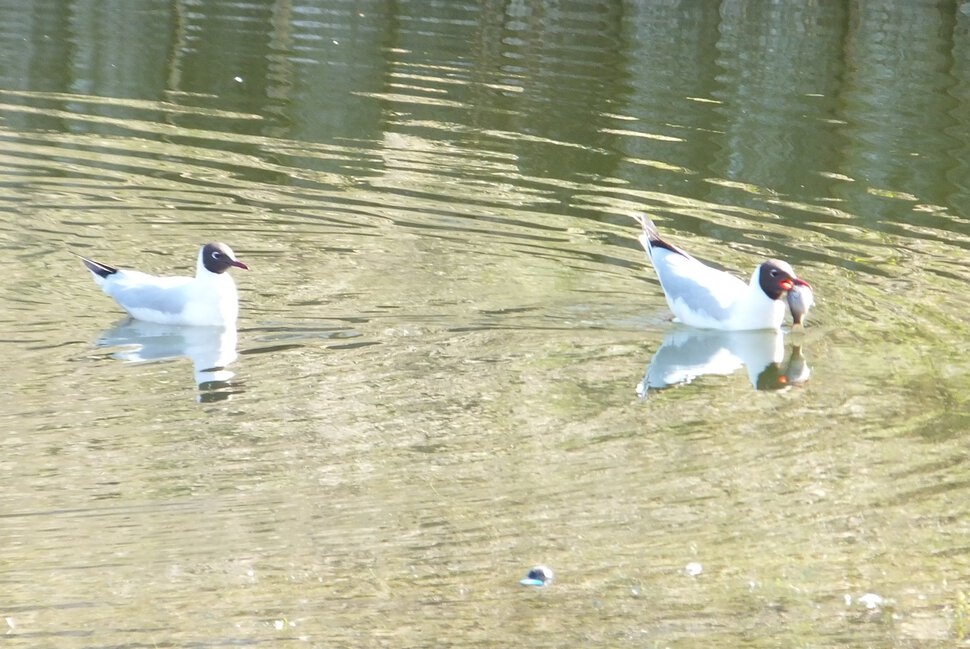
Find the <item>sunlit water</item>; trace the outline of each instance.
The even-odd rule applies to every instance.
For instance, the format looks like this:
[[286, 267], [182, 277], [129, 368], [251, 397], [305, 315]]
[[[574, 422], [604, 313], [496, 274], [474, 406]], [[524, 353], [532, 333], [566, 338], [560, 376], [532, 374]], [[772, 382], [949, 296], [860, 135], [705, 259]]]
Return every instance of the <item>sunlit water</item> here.
[[[84, 5], [63, 14], [10, 2], [2, 6], [0, 94], [3, 389], [0, 512], [1, 629], [9, 646], [954, 646], [969, 630], [966, 314], [967, 28], [967, 12], [911, 2], [878, 14], [866, 6], [757, 9], [603, 2], [568, 9], [522, 4], [377, 4], [262, 5], [134, 2], [105, 14]], [[805, 331], [724, 336], [674, 326], [629, 214], [647, 209], [676, 244], [744, 276], [765, 256], [786, 258], [812, 284], [818, 301]], [[156, 273], [191, 273], [199, 244], [224, 239], [253, 270], [235, 272], [243, 309], [238, 332], [217, 333], [132, 323], [94, 284], [71, 252]], [[533, 589], [518, 582], [537, 563], [556, 570], [553, 584]]]

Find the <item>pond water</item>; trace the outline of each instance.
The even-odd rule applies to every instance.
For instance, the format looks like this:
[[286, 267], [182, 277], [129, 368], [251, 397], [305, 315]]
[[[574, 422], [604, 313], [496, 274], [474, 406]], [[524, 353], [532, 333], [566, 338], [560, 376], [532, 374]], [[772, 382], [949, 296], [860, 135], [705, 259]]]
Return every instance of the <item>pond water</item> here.
[[[970, 244], [970, 11], [960, 3], [899, 2], [753, 6], [731, 2], [203, 2], [24, 3], [0, 0], [0, 215], [3, 401], [0, 405], [0, 627], [8, 647], [462, 646], [813, 647], [952, 647], [970, 636], [970, 422], [966, 261]], [[630, 216], [642, 210], [692, 254], [745, 276], [765, 257], [785, 258], [813, 285], [818, 303], [803, 331], [723, 336], [675, 326]], [[191, 274], [201, 242], [226, 240], [252, 270], [233, 272], [242, 296], [239, 330], [217, 334], [127, 321], [71, 253], [160, 274]], [[717, 356], [732, 361], [721, 373], [666, 371]], [[538, 563], [552, 567], [556, 580], [540, 589], [518, 583]]]

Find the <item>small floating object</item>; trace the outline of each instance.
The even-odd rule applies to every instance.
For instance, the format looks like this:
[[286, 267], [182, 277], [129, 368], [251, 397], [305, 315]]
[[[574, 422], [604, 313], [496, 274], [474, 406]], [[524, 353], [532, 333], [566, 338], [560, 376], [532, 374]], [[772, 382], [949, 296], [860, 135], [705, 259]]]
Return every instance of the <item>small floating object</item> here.
[[807, 285], [794, 284], [788, 292], [787, 300], [793, 319], [793, 325], [800, 325], [804, 326], [804, 322], [809, 310], [814, 304], [814, 296], [811, 287]]
[[703, 568], [701, 564], [697, 562], [691, 562], [686, 565], [685, 570], [686, 574], [690, 576], [695, 577], [699, 575], [703, 572]]
[[543, 565], [534, 567], [530, 570], [526, 578], [520, 579], [520, 585], [540, 587], [550, 584], [554, 579], [554, 574], [551, 568]]
[[874, 593], [866, 593], [858, 598], [858, 602], [863, 605], [868, 609], [872, 610], [884, 605], [884, 598]]

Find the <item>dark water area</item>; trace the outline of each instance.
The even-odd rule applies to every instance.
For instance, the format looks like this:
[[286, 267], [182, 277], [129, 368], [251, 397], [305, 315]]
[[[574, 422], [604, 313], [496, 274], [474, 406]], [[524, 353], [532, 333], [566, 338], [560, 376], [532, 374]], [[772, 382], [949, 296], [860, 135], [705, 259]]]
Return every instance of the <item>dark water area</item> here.
[[[519, 2], [0, 2], [0, 341], [0, 396], [0, 629], [8, 646], [535, 646], [954, 647], [970, 636], [970, 609], [967, 315], [970, 9], [959, 3]], [[746, 278], [765, 257], [785, 258], [813, 285], [817, 303], [804, 330], [723, 335], [675, 325], [630, 216], [643, 211], [692, 255]], [[200, 243], [226, 240], [252, 270], [234, 273], [242, 302], [239, 329], [217, 334], [134, 323], [95, 286], [72, 252], [157, 274], [191, 274]], [[552, 567], [556, 580], [542, 588], [519, 585], [538, 563]]]

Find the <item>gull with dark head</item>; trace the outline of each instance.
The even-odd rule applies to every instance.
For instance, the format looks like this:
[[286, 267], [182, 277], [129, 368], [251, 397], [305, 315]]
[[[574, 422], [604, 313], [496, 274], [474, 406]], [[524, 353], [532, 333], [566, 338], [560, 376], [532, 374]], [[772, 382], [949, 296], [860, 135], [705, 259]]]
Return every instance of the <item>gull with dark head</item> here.
[[774, 259], [765, 261], [756, 268], [747, 284], [732, 274], [710, 267], [662, 238], [653, 222], [646, 215], [636, 215], [636, 219], [643, 229], [638, 239], [652, 262], [670, 308], [679, 322], [696, 328], [729, 331], [780, 329], [785, 317], [786, 297], [795, 287], [809, 287], [808, 283], [798, 278], [788, 262]]
[[156, 276], [132, 270], [119, 269], [82, 257], [83, 263], [92, 274], [97, 284], [135, 319], [159, 324], [226, 327], [235, 326], [238, 315], [238, 295], [234, 281], [227, 271], [233, 267], [248, 269], [247, 265], [237, 259], [229, 246], [223, 243], [206, 243], [199, 251], [195, 277], [177, 276]]

